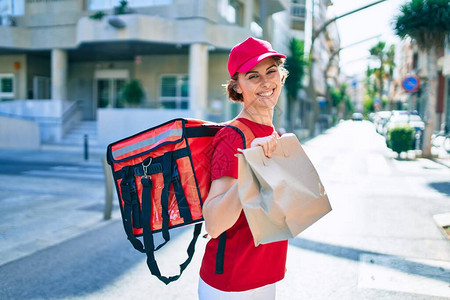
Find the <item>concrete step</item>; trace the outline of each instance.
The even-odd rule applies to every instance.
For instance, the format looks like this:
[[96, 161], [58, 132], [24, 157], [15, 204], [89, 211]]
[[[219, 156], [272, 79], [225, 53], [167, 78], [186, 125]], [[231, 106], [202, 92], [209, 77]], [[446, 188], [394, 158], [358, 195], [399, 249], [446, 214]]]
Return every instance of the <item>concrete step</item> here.
[[[60, 144], [71, 145], [84, 145], [84, 135], [70, 135], [72, 136], [68, 136], [64, 137]], [[90, 135], [88, 137], [88, 144], [91, 145], [96, 145], [98, 144], [98, 140], [96, 136]]]
[[84, 145], [84, 138], [86, 134], [88, 137], [88, 142], [89, 146], [94, 146], [98, 145], [97, 126], [97, 122], [93, 121], [82, 121], [68, 132], [58, 144], [65, 145], [74, 145], [72, 146], [80, 145]]

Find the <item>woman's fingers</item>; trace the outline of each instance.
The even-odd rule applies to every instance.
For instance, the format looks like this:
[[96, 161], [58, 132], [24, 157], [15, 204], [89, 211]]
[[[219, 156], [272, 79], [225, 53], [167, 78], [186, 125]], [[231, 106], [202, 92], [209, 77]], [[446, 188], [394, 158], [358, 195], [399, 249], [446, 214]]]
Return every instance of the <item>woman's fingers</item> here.
[[275, 150], [277, 145], [278, 136], [276, 132], [275, 131], [272, 135], [260, 138], [255, 138], [251, 145], [252, 147], [261, 146], [263, 150], [264, 155], [270, 158]]
[[275, 135], [272, 135], [267, 141], [267, 142], [262, 145], [264, 154], [269, 158], [271, 157], [276, 148], [277, 143], [277, 139]]

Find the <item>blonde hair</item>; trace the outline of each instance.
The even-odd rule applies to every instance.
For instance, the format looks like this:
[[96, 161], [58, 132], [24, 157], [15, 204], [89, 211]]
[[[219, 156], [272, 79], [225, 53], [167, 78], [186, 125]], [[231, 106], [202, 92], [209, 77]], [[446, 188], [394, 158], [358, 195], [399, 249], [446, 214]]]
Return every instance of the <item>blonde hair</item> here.
[[[233, 76], [227, 83], [225, 86], [229, 99], [235, 102], [243, 102], [243, 98], [242, 94], [238, 93], [235, 89], [237, 85], [238, 75], [237, 71]], [[289, 74], [288, 70], [284, 67], [285, 59], [277, 56], [276, 56], [274, 57], [273, 57], [277, 66], [281, 76], [281, 82], [283, 86], [284, 84], [286, 79]]]

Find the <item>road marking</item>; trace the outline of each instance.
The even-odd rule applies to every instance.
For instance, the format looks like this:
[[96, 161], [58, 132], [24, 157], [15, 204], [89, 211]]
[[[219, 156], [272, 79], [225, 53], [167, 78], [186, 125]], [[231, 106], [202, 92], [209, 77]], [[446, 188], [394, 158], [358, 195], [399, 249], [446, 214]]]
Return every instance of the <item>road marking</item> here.
[[70, 166], [56, 166], [51, 168], [52, 170], [59, 171], [76, 172], [80, 172], [97, 173], [102, 172], [102, 169], [98, 168], [88, 167]]
[[361, 254], [360, 258], [358, 288], [365, 288], [386, 290], [442, 297], [450, 297], [450, 262], [446, 261], [400, 257], [385, 255]]
[[26, 171], [22, 172], [22, 174], [32, 176], [54, 177], [69, 178], [75, 178], [88, 180], [90, 179], [97, 180], [101, 180], [105, 179], [103, 173], [98, 173], [98, 170], [96, 173], [82, 172], [80, 171], [79, 173], [54, 170], [29, 170], [31, 171]]

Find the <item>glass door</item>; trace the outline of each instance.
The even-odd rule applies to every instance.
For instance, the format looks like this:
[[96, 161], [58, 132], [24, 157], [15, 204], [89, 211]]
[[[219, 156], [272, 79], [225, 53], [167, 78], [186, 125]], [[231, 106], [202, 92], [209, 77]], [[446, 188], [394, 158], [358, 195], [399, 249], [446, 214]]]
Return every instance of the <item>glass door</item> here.
[[124, 86], [127, 80], [124, 79], [114, 79], [110, 78], [110, 79], [96, 79], [97, 95], [97, 108], [117, 108], [124, 107], [124, 102], [121, 95]]
[[128, 80], [128, 70], [97, 70], [95, 76], [94, 97], [96, 101], [96, 108], [120, 108], [126, 106], [122, 98], [122, 92], [123, 88]]
[[110, 80], [108, 79], [98, 79], [96, 80], [97, 92], [97, 106], [98, 108], [102, 108], [111, 107], [110, 104], [112, 103], [110, 95]]

